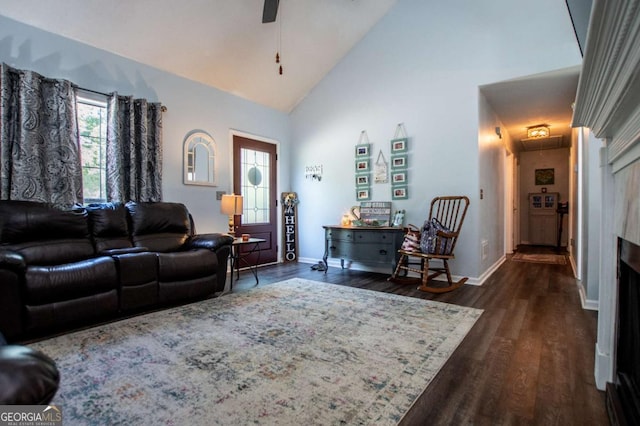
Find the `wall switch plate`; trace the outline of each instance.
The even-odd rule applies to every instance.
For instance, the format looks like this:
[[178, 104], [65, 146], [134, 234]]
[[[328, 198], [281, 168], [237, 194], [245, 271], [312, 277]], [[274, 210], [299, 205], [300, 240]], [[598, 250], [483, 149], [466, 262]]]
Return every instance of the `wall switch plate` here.
[[226, 194], [226, 191], [216, 191], [216, 200], [222, 200], [222, 196]]

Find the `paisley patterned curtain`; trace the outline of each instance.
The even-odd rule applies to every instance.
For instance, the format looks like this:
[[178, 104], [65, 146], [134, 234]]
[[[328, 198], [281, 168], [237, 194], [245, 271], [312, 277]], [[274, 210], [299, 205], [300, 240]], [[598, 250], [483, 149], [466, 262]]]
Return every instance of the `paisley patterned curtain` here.
[[76, 105], [75, 88], [69, 81], [46, 78], [34, 72], [15, 69], [3, 63], [0, 66], [0, 200], [28, 200], [46, 202], [61, 206], [67, 206], [82, 202], [82, 171], [80, 162]]
[[106, 152], [107, 194], [107, 200], [124, 202], [131, 201], [162, 201], [161, 177], [162, 173], [162, 108], [160, 103], [150, 103], [143, 99], [135, 99], [131, 97], [119, 96], [114, 92], [108, 99], [107, 116], [108, 123]]

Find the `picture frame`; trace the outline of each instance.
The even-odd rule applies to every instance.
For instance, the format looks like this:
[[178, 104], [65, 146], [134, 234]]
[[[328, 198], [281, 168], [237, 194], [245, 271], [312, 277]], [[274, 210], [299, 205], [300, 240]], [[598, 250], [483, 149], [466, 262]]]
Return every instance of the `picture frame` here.
[[408, 160], [408, 155], [406, 154], [398, 154], [396, 155], [392, 155], [391, 158], [391, 162], [392, 168], [393, 170], [402, 169], [406, 169], [408, 166], [407, 162]]
[[356, 174], [356, 186], [358, 187], [369, 186], [370, 184], [370, 174], [366, 173], [362, 173], [360, 174]]
[[391, 174], [392, 184], [394, 186], [406, 185], [407, 181], [407, 174], [406, 170], [401, 170], [403, 171], [395, 171]]
[[395, 200], [401, 200], [408, 199], [408, 187], [406, 186], [395, 186], [397, 187], [392, 187], [392, 199]]
[[360, 201], [363, 201], [370, 200], [371, 197], [370, 192], [370, 188], [368, 187], [364, 187], [362, 188], [357, 188], [356, 191], [356, 199]]
[[370, 144], [359, 144], [355, 146], [355, 154], [356, 158], [367, 157], [370, 155]]
[[535, 185], [553, 185], [555, 180], [555, 170], [552, 168], [547, 168], [545, 169], [535, 169]]
[[367, 172], [370, 170], [370, 161], [367, 157], [367, 159], [362, 159], [356, 160], [355, 165], [356, 173]]
[[391, 140], [391, 153], [394, 154], [407, 152], [408, 148], [408, 138], [397, 138]]

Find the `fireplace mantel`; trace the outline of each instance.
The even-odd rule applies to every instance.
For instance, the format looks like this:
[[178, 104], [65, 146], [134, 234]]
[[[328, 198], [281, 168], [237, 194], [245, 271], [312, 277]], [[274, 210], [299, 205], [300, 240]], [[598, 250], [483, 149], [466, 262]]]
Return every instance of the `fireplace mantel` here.
[[573, 127], [589, 127], [597, 138], [607, 140], [608, 161], [614, 165], [614, 172], [635, 161], [640, 159], [640, 149], [638, 145], [640, 138], [640, 75], [637, 71], [640, 67], [640, 24], [640, 0], [616, 1], [594, 0], [589, 27], [586, 50], [579, 82], [573, 118]]

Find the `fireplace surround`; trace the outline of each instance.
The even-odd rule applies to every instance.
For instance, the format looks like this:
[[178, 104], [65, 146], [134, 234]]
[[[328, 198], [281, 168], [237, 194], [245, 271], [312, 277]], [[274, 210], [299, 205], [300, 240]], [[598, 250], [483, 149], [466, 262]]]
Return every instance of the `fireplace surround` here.
[[[603, 390], [607, 388], [617, 391], [616, 359], [618, 330], [617, 318], [619, 303], [617, 282], [621, 239], [640, 246], [640, 75], [637, 71], [640, 67], [640, 0], [616, 1], [594, 0], [590, 17], [587, 41], [574, 109], [573, 126], [588, 128], [592, 136], [605, 143], [601, 151], [600, 173], [601, 183], [600, 218], [589, 224], [589, 233], [599, 232], [597, 260], [599, 264], [598, 331], [594, 372], [597, 388]], [[612, 399], [618, 394], [611, 392]]]
[[612, 425], [640, 424], [640, 246], [623, 239], [619, 239], [618, 250], [618, 289], [616, 323], [614, 375], [614, 381], [607, 383], [606, 391], [607, 399], [607, 408]]

